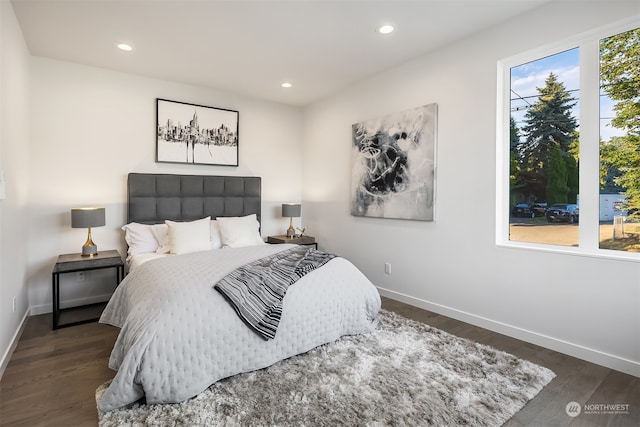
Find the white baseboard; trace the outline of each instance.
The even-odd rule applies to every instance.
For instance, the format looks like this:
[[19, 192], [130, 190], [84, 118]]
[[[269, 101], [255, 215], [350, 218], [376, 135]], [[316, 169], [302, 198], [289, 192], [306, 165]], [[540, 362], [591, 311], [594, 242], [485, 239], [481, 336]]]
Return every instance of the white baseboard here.
[[[0, 360], [0, 377], [1, 379], [21, 336], [29, 316], [44, 314], [52, 312], [52, 304], [44, 304], [42, 305], [28, 307], [23, 316], [19, 327], [14, 334], [12, 338], [11, 343]], [[87, 305], [97, 303], [108, 302], [112, 294], [105, 294], [101, 295], [61, 302], [61, 308], [72, 307], [78, 305]]]
[[[0, 377], [1, 379], [12, 355], [17, 346], [29, 316], [35, 316], [42, 314], [51, 313], [53, 310], [53, 304], [43, 304], [35, 306], [28, 307], [23, 316], [19, 327], [11, 339], [11, 343], [3, 355], [0, 361]], [[60, 303], [61, 308], [72, 307], [78, 305], [83, 305], [94, 304], [102, 302], [107, 302], [111, 298], [111, 294], [106, 294], [83, 298], [79, 298], [74, 300], [64, 301]]]
[[[86, 305], [104, 302], [108, 302], [112, 295], [112, 294], [103, 294], [105, 295], [100, 295], [77, 299], [73, 300], [61, 301], [60, 306], [62, 308], [66, 308], [81, 305]], [[44, 304], [35, 306], [31, 306], [30, 311], [30, 315], [34, 316], [42, 314], [51, 313], [53, 310], [52, 303], [47, 303], [49, 304]]]
[[565, 354], [618, 371], [635, 376], [640, 378], [640, 363], [579, 345], [493, 320], [449, 307], [434, 303], [390, 290], [378, 287], [379, 292], [383, 296], [417, 307], [449, 317], [502, 334], [547, 348]]
[[28, 307], [23, 316], [19, 326], [13, 336], [10, 344], [0, 360], [0, 379], [1, 379], [7, 366], [23, 332], [30, 311]]

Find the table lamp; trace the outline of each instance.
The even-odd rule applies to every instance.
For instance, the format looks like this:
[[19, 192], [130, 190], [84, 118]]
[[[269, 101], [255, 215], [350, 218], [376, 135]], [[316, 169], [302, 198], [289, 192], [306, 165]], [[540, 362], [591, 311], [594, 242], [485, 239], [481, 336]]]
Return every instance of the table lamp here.
[[88, 257], [98, 255], [97, 247], [92, 240], [91, 233], [91, 227], [105, 226], [105, 208], [101, 207], [89, 207], [85, 208], [71, 208], [71, 224], [72, 228], [88, 228], [88, 238], [82, 248], [82, 256]]
[[290, 217], [290, 224], [287, 230], [286, 235], [291, 238], [295, 237], [295, 229], [292, 222], [293, 217], [301, 217], [301, 204], [286, 203], [282, 205], [282, 217]]

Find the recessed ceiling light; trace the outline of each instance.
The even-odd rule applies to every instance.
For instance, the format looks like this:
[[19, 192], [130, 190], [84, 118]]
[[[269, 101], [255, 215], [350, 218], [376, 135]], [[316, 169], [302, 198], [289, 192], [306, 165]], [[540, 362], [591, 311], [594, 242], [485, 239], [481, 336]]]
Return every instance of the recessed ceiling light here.
[[381, 34], [388, 34], [394, 31], [394, 26], [389, 24], [385, 24], [376, 28], [376, 32], [380, 33]]
[[292, 86], [292, 84], [288, 82], [285, 82], [281, 84], [281, 87], [286, 88], [291, 88]]
[[126, 51], [128, 52], [133, 50], [133, 48], [131, 45], [124, 43], [120, 43], [116, 45], [121, 50]]

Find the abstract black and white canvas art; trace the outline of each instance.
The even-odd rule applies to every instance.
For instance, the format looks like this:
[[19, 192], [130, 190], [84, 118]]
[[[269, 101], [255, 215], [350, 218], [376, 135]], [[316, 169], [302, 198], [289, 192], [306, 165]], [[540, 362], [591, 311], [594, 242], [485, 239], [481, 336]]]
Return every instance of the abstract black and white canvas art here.
[[215, 165], [238, 166], [238, 132], [239, 112], [237, 111], [172, 101], [157, 98], [157, 152], [156, 162], [162, 162]]
[[352, 124], [352, 186], [351, 215], [358, 216], [434, 221], [435, 169], [435, 156], [437, 124], [437, 105], [436, 103]]

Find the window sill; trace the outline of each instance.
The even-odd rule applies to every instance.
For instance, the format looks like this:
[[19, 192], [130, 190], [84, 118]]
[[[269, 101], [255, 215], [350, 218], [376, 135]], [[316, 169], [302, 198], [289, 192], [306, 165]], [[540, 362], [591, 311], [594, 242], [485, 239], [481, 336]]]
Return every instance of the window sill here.
[[509, 242], [497, 242], [496, 245], [499, 248], [522, 250], [551, 253], [574, 256], [622, 261], [640, 263], [640, 253], [634, 252], [628, 252], [602, 249], [592, 250], [587, 250], [576, 247], [566, 247], [555, 245], [538, 244], [523, 242], [507, 241]]

